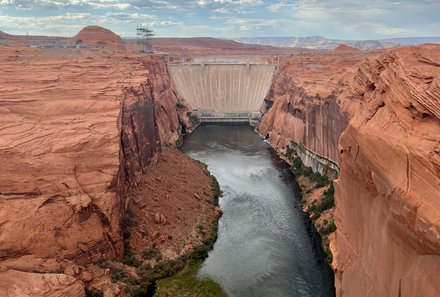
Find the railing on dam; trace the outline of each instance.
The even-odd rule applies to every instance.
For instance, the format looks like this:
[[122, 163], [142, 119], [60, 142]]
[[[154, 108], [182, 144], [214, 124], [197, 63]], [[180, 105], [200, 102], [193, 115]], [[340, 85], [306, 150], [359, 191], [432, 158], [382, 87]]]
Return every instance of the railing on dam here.
[[213, 111], [199, 110], [195, 112], [198, 114], [198, 118], [201, 124], [222, 125], [246, 125], [255, 126], [261, 119], [261, 112], [250, 112], [228, 113], [220, 113]]
[[248, 117], [199, 117], [201, 124], [208, 124], [231, 125], [249, 125], [250, 123], [250, 118]]
[[231, 57], [184, 57], [180, 56], [176, 57], [171, 56], [167, 56], [167, 64], [170, 66], [176, 66], [199, 65], [214, 65], [218, 64], [223, 65], [270, 65], [277, 66], [279, 62], [279, 57], [269, 56], [253, 56], [245, 55], [247, 56], [239, 57], [235, 56]]

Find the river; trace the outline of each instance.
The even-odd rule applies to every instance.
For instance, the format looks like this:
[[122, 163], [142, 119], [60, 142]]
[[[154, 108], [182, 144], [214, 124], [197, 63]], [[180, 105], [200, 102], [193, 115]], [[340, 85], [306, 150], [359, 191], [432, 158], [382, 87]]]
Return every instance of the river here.
[[209, 277], [221, 285], [229, 296], [234, 297], [260, 296], [275, 297], [291, 296], [330, 297], [335, 295], [333, 285], [333, 273], [323, 260], [316, 234], [310, 226], [310, 222], [302, 210], [296, 190], [296, 183], [286, 164], [276, 156], [275, 152], [248, 126], [201, 126], [185, 138], [182, 150], [192, 157], [207, 164], [210, 171], [217, 178], [225, 196], [219, 200], [223, 215], [219, 222], [218, 239], [199, 272], [199, 277]]

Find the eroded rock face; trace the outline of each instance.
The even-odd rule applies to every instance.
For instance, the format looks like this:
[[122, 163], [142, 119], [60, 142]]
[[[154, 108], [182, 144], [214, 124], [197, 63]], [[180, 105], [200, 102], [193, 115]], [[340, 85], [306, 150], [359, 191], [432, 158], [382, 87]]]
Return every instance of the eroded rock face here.
[[86, 297], [84, 290], [83, 285], [80, 281], [77, 281], [75, 277], [63, 274], [42, 274], [32, 273], [10, 270], [0, 270], [0, 297], [19, 297], [24, 296], [47, 297], [59, 297], [64, 296]]
[[[331, 53], [318, 58], [306, 55], [302, 58], [290, 57], [280, 61], [280, 70], [274, 81], [269, 99], [273, 99], [273, 106], [264, 117], [259, 129], [262, 136], [268, 136], [271, 144], [282, 153], [292, 140], [341, 166], [340, 180], [336, 182], [336, 212], [337, 238], [331, 244], [333, 254], [338, 296], [440, 296], [440, 289], [435, 278], [440, 272], [439, 212], [440, 208], [440, 116], [440, 47], [435, 45], [421, 46], [391, 50], [384, 53], [345, 53], [347, 60], [340, 56], [330, 62]], [[338, 152], [338, 144], [342, 132]]]
[[388, 51], [376, 59], [368, 59], [361, 66], [354, 77], [352, 87], [362, 103], [341, 138], [341, 176], [336, 185], [336, 210], [337, 240], [333, 247], [337, 292], [339, 296], [440, 296], [438, 277], [440, 270], [440, 82], [440, 45], [426, 45]]
[[119, 151], [120, 137], [118, 123], [123, 86], [130, 82], [126, 76], [131, 68], [117, 63], [109, 64], [104, 57], [98, 58], [85, 55], [62, 58], [43, 56], [38, 50], [3, 48], [0, 60], [2, 81], [0, 96], [0, 126], [3, 134], [0, 140], [0, 160], [4, 164], [0, 173], [0, 260], [30, 254], [40, 257], [61, 257], [80, 261], [96, 257], [115, 257], [122, 254], [122, 239], [120, 233], [121, 200], [115, 183], [120, 161]]
[[[133, 220], [137, 222], [130, 230], [130, 236], [129, 245], [132, 252], [154, 261], [160, 261], [175, 260], [180, 256], [188, 252], [188, 246], [197, 247], [203, 245], [203, 241], [208, 240], [211, 235], [212, 220], [217, 217], [216, 207], [212, 202], [211, 176], [205, 167], [177, 149], [164, 148], [156, 163], [150, 164], [147, 168], [148, 174], [142, 177], [141, 183], [145, 186], [133, 190], [129, 207]], [[150, 254], [153, 249], [157, 255], [145, 255], [146, 250]], [[156, 259], [159, 254], [160, 258]]]
[[121, 223], [127, 202], [124, 194], [126, 187], [136, 184], [146, 165], [155, 160], [162, 143], [174, 143], [179, 136], [179, 117], [185, 124], [190, 122], [185, 113], [178, 114], [176, 107], [179, 98], [172, 92], [164, 61], [160, 56], [139, 57], [84, 50], [78, 55], [49, 55], [35, 49], [23, 48], [0, 47], [0, 131], [0, 161], [3, 165], [0, 174], [0, 267], [2, 260], [10, 260], [25, 255], [31, 255], [38, 259], [44, 258], [69, 259], [78, 263], [86, 263], [94, 259], [103, 259], [117, 258], [123, 255], [123, 248]]
[[[263, 118], [258, 130], [262, 135], [267, 137], [272, 146], [280, 152], [284, 153], [285, 149], [293, 142], [297, 143], [310, 152], [323, 157], [338, 165], [339, 163], [338, 141], [341, 134], [347, 126], [350, 115], [357, 105], [357, 101], [345, 100], [347, 96], [346, 88], [349, 87], [350, 74], [355, 72], [358, 64], [361, 60], [372, 53], [355, 52], [341, 55], [335, 53], [299, 55], [281, 59], [279, 63], [279, 70], [273, 81], [273, 84], [268, 96], [268, 101], [273, 101], [273, 105]], [[307, 166], [313, 165], [304, 160]]]

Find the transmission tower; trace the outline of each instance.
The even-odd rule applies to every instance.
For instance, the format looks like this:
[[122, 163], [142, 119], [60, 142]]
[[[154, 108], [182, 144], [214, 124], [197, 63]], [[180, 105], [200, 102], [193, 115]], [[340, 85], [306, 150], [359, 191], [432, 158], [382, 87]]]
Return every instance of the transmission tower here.
[[152, 43], [152, 38], [155, 34], [152, 33], [154, 32], [147, 27], [149, 26], [142, 26], [144, 25], [139, 24], [136, 29], [137, 33], [137, 43], [139, 52], [146, 53], [151, 53], [153, 52]]

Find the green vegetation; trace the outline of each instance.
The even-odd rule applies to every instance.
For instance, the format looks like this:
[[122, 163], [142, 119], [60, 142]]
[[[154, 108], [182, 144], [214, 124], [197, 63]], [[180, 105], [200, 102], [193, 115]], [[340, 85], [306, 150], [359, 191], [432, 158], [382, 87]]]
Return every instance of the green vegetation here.
[[102, 297], [104, 296], [102, 291], [98, 291], [85, 289], [86, 296], [89, 297]]
[[333, 259], [333, 255], [332, 254], [329, 246], [330, 244], [329, 240], [327, 236], [322, 237], [322, 235], [321, 234], [322, 240], [322, 244], [324, 256], [326, 261], [329, 265], [331, 264]]
[[329, 188], [324, 192], [322, 198], [319, 202], [315, 203], [312, 204], [309, 208], [309, 212], [311, 213], [312, 217], [317, 217], [313, 219], [317, 219], [320, 217], [321, 213], [325, 211], [334, 207], [335, 206], [334, 201], [334, 191], [333, 182], [330, 182]]
[[[304, 176], [314, 183], [313, 185], [303, 190], [305, 194], [311, 194], [314, 189], [322, 188], [328, 186], [328, 189], [323, 194], [320, 200], [312, 203], [308, 208], [308, 213], [321, 237], [323, 250], [326, 261], [330, 264], [333, 258], [329, 246], [328, 236], [337, 230], [332, 216], [329, 221], [324, 219], [321, 227], [317, 222], [317, 221], [325, 211], [335, 207], [334, 200], [334, 190], [333, 181], [331, 181], [324, 175], [313, 172], [312, 168], [304, 166], [300, 158], [295, 153], [293, 149], [289, 147], [286, 150], [286, 156], [290, 159], [292, 164], [291, 169], [296, 177]], [[301, 203], [305, 204], [305, 199], [301, 199]]]
[[223, 192], [220, 188], [219, 184], [215, 176], [211, 175], [212, 181], [211, 185], [212, 185], [213, 202], [211, 203], [217, 206], [219, 205], [219, 198], [223, 196]]
[[[211, 280], [198, 280], [196, 277], [197, 272], [204, 259], [208, 256], [208, 252], [212, 249], [217, 238], [218, 230], [218, 218], [213, 218], [209, 236], [204, 240], [202, 245], [195, 247], [192, 252], [179, 258], [180, 259], [159, 264], [153, 269], [140, 269], [141, 280], [153, 280], [161, 279], [156, 282], [159, 289], [155, 296], [226, 296], [220, 287]], [[215, 177], [211, 175], [212, 179], [212, 200], [214, 205], [218, 205], [219, 199], [223, 194]], [[143, 255], [150, 256], [156, 252], [150, 249]]]
[[[123, 221], [124, 247], [125, 255], [121, 262], [126, 265], [135, 267], [137, 276], [133, 276], [127, 272], [123, 265], [113, 262], [107, 262], [101, 259], [94, 263], [102, 268], [109, 268], [112, 281], [123, 284], [126, 296], [132, 297], [151, 296], [154, 289], [155, 283], [159, 284], [159, 289], [155, 296], [226, 296], [220, 287], [211, 280], [198, 280], [196, 277], [197, 272], [204, 259], [208, 256], [208, 252], [212, 249], [217, 238], [218, 226], [218, 218], [213, 219], [209, 234], [200, 246], [196, 246], [192, 252], [182, 256], [175, 260], [164, 262], [159, 262], [154, 268], [150, 268], [149, 264], [142, 266], [142, 261], [155, 259], [160, 261], [162, 256], [155, 244], [138, 255], [134, 255], [129, 246], [128, 241], [130, 234], [131, 228], [138, 226], [133, 212], [129, 207]], [[212, 198], [211, 203], [218, 206], [219, 199], [223, 194], [215, 177], [211, 175], [212, 181]], [[94, 292], [90, 292], [90, 296], [94, 297]], [[171, 240], [172, 236], [167, 238]]]
[[142, 258], [146, 260], [155, 259], [160, 259], [161, 257], [160, 253], [157, 248], [156, 244], [152, 244], [154, 245], [147, 250], [144, 250], [142, 254]]
[[196, 116], [198, 115], [196, 115], [191, 112], [187, 112], [186, 114], [188, 117], [192, 126], [195, 126], [199, 124], [200, 122], [199, 118]]
[[139, 297], [150, 296], [152, 295], [148, 295], [149, 291], [149, 287], [153, 284], [151, 281], [151, 283], [147, 281], [148, 282], [141, 282], [136, 286], [126, 286], [124, 289], [125, 292], [127, 296], [134, 297]]
[[322, 236], [326, 236], [336, 231], [336, 226], [333, 219], [331, 219], [330, 223], [329, 223], [325, 225], [320, 227], [318, 231]]
[[324, 175], [322, 175], [316, 172], [313, 172], [312, 168], [304, 166], [301, 160], [298, 156], [296, 156], [291, 153], [292, 154], [288, 155], [292, 162], [292, 171], [297, 177], [302, 176], [308, 177], [311, 180], [315, 182], [314, 188], [321, 188], [329, 184], [330, 184], [330, 182], [328, 178]]
[[130, 232], [131, 228], [138, 226], [138, 222], [136, 221], [135, 216], [131, 208], [129, 207], [128, 207], [125, 214], [122, 224], [123, 235], [124, 239], [124, 258], [122, 259], [122, 263], [129, 266], [138, 267], [141, 263], [141, 261], [137, 260], [130, 249], [129, 244]]
[[177, 139], [175, 143], [177, 148], [181, 149], [180, 148], [182, 147], [183, 143], [183, 137], [181, 134], [178, 139]]
[[187, 265], [179, 272], [173, 276], [157, 281], [158, 289], [155, 296], [160, 297], [184, 296], [193, 297], [216, 297], [227, 296], [219, 285], [209, 279], [197, 279], [197, 273], [202, 263], [202, 260], [197, 260]]
[[129, 281], [129, 279], [127, 273], [123, 270], [124, 269], [111, 267], [110, 269], [111, 271], [110, 277], [111, 275], [112, 282], [124, 282]]
[[[172, 278], [180, 273], [189, 266], [192, 269], [198, 269], [198, 268], [202, 262], [208, 255], [209, 250], [211, 250], [215, 242], [217, 237], [218, 223], [218, 219], [213, 219], [210, 236], [204, 241], [202, 245], [195, 248], [192, 252], [177, 259], [168, 261], [164, 263], [160, 263], [153, 268], [149, 268], [140, 266], [137, 271], [139, 278], [137, 279], [127, 279], [125, 291], [128, 296], [145, 296], [146, 288], [148, 288], [153, 281], [157, 280], [159, 288], [161, 288], [161, 279], [168, 278]], [[200, 284], [196, 285], [195, 290], [190, 292], [198, 292], [198, 286], [203, 288], [201, 292], [205, 293], [211, 289], [211, 285], [216, 283], [210, 281], [205, 284], [204, 281], [200, 281]], [[152, 258], [158, 258], [158, 252], [154, 246], [151, 248], [143, 252], [143, 257]], [[226, 296], [224, 295], [183, 295], [178, 294], [174, 295], [157, 295], [160, 296]], [[140, 295], [135, 295], [139, 292], [145, 292]], [[198, 282], [194, 275], [194, 283]], [[180, 293], [184, 294], [187, 291], [183, 291]], [[207, 283], [210, 286], [206, 286]], [[173, 291], [176, 288], [172, 288]]]
[[122, 258], [122, 263], [126, 265], [134, 267], [138, 267], [140, 266], [142, 262], [136, 259], [131, 251], [127, 246], [125, 249], [125, 254], [123, 260]]
[[178, 102], [176, 104], [176, 108], [179, 109], [184, 109], [185, 107], [182, 103]]
[[108, 262], [102, 259], [99, 259], [101, 260], [97, 260], [97, 261], [93, 263], [98, 266], [99, 266], [99, 267], [104, 269], [112, 267], [110, 266], [112, 265]]
[[125, 241], [125, 247], [128, 242], [128, 240], [130, 237], [130, 229], [138, 225], [138, 222], [135, 220], [133, 211], [132, 210], [129, 206], [126, 211], [125, 215], [123, 219], [122, 225], [123, 237]]

